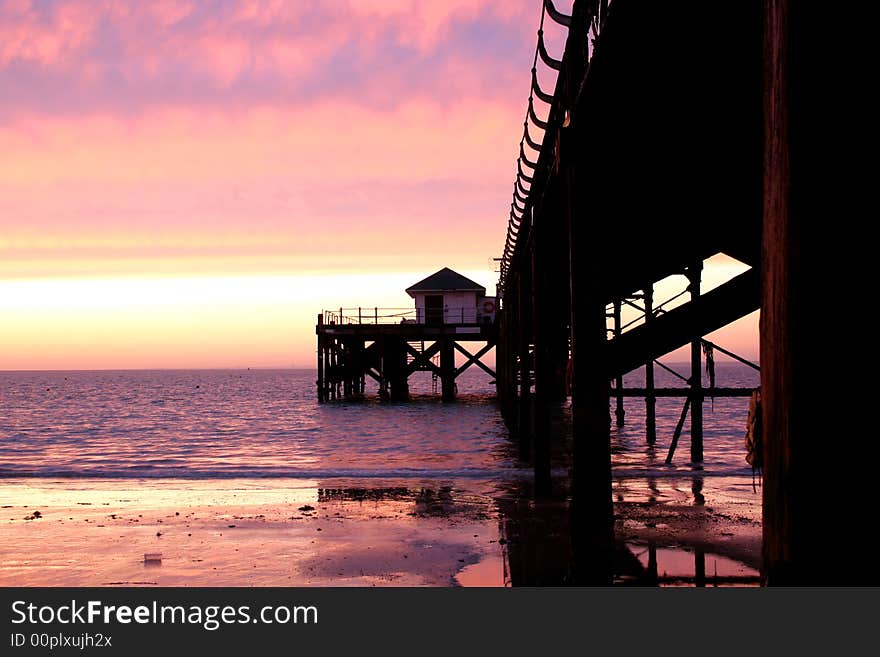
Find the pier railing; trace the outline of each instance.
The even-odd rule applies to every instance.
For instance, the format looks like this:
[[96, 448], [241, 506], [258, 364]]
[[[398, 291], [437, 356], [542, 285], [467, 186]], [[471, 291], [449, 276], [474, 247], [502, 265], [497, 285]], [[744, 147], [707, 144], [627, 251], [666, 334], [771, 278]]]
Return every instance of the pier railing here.
[[[519, 234], [521, 229], [527, 234], [531, 224], [533, 207], [543, 192], [549, 169], [556, 164], [558, 130], [570, 119], [569, 109], [563, 105], [565, 100], [558, 95], [559, 88], [572, 64], [564, 55], [557, 59], [547, 51], [545, 40], [545, 22], [562, 29], [568, 49], [568, 37], [575, 21], [574, 31], [580, 41], [577, 48], [570, 48], [573, 53], [577, 52], [583, 61], [577, 62], [580, 67], [589, 67], [612, 0], [580, 0], [583, 11], [576, 16], [565, 14], [555, 7], [553, 0], [544, 0], [532, 65], [530, 86], [516, 165], [516, 174], [504, 248], [499, 267], [499, 289], [503, 290], [507, 274], [518, 251]], [[544, 86], [539, 81], [539, 77], [545, 78]]]
[[325, 325], [362, 325], [399, 324], [411, 323], [420, 324], [475, 324], [491, 321], [493, 313], [483, 313], [479, 308], [472, 306], [448, 306], [443, 308], [431, 309], [362, 307], [333, 309], [323, 311], [323, 321]]

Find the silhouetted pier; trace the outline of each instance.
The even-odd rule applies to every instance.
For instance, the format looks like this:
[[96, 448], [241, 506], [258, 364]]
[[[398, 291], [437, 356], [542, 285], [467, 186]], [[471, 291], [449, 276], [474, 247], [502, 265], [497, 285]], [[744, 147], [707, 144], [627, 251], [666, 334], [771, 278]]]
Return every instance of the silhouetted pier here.
[[[497, 392], [504, 419], [519, 442], [522, 457], [534, 462], [536, 497], [551, 494], [552, 409], [570, 396], [574, 453], [571, 490], [572, 582], [608, 584], [614, 553], [610, 436], [611, 410], [618, 426], [626, 422], [626, 398], [644, 397], [646, 443], [657, 442], [656, 398], [684, 396], [682, 414], [670, 443], [669, 461], [689, 417], [690, 461], [698, 471], [703, 469], [703, 403], [706, 396], [747, 396], [751, 390], [702, 385], [702, 372], [717, 351], [758, 369], [757, 365], [706, 339], [706, 335], [759, 309], [763, 448], [757, 451], [757, 465], [763, 467], [763, 582], [772, 584], [863, 581], [846, 570], [845, 516], [826, 496], [847, 489], [847, 476], [828, 468], [828, 441], [836, 422], [823, 392], [805, 369], [841, 329], [833, 324], [834, 313], [811, 297], [820, 278], [842, 290], [852, 282], [840, 272], [818, 266], [828, 251], [821, 246], [825, 237], [846, 232], [809, 216], [826, 183], [824, 176], [811, 180], [810, 139], [831, 129], [803, 118], [802, 112], [824, 89], [809, 66], [825, 56], [820, 37], [807, 28], [808, 3], [777, 0], [738, 2], [608, 0], [575, 0], [570, 16], [544, 0], [529, 88], [497, 294], [490, 321], [479, 315], [480, 300], [462, 306], [458, 316], [431, 291], [408, 317], [360, 309], [326, 312], [318, 317], [318, 398], [325, 401], [362, 395], [366, 376], [376, 380], [383, 397], [406, 399], [408, 375], [425, 369], [441, 379], [444, 399], [454, 399], [456, 375], [473, 363], [494, 374], [480, 359], [496, 345]], [[710, 291], [701, 291], [704, 262], [719, 253], [739, 261], [746, 270]], [[549, 53], [543, 28], [551, 22], [568, 32], [563, 53]], [[657, 359], [683, 346], [690, 350], [688, 372], [676, 372]], [[682, 380], [685, 388], [657, 388], [655, 369], [664, 368]], [[668, 298], [659, 298], [658, 282], [680, 275], [683, 287]], [[624, 388], [624, 374], [644, 367], [644, 387]], [[822, 327], [820, 342], [803, 336], [809, 325]], [[475, 354], [461, 347], [461, 341], [483, 342]], [[468, 359], [463, 367], [454, 366], [456, 349]], [[637, 318], [624, 322], [624, 309]], [[822, 274], [808, 276], [812, 265]]]
[[[831, 562], [841, 554], [809, 517], [809, 503], [819, 499], [823, 437], [809, 435], [805, 389], [795, 381], [800, 362], [808, 361], [807, 341], [795, 339], [797, 327], [811, 321], [801, 284], [804, 201], [810, 193], [802, 180], [789, 177], [806, 151], [806, 133], [793, 131], [792, 113], [802, 106], [806, 75], [802, 56], [819, 48], [788, 0], [728, 3], [575, 0], [570, 17], [545, 0], [537, 41], [499, 281], [498, 394], [505, 421], [519, 439], [523, 457], [533, 460], [537, 496], [550, 494], [551, 408], [571, 395], [574, 450], [572, 528], [577, 562], [583, 566], [574, 581], [606, 583], [613, 551], [610, 422], [625, 423], [625, 397], [645, 397], [647, 443], [657, 440], [655, 402], [660, 396], [686, 396], [672, 445], [673, 450], [688, 415], [690, 420], [690, 460], [698, 467], [703, 458], [703, 401], [706, 396], [747, 395], [749, 390], [702, 388], [702, 369], [718, 350], [747, 364], [746, 360], [706, 340], [704, 336], [760, 308], [764, 446], [764, 578], [767, 583], [834, 580]], [[686, 345], [690, 351], [690, 371], [679, 375], [688, 389], [655, 388], [654, 374], [661, 356]], [[708, 292], [700, 293], [704, 260], [723, 253], [749, 269]], [[657, 299], [656, 283], [679, 274], [685, 285], [671, 299]], [[543, 29], [567, 29], [564, 53], [549, 53]], [[623, 374], [639, 368], [646, 370], [644, 388], [623, 388]], [[636, 310], [637, 320], [623, 324], [622, 309]]]
[[[496, 297], [487, 297], [485, 288], [447, 267], [406, 289], [415, 302], [414, 308], [356, 308], [325, 311], [318, 315], [316, 329], [318, 343], [317, 384], [318, 400], [322, 402], [362, 398], [366, 392], [366, 381], [369, 377], [377, 383], [379, 397], [393, 401], [406, 401], [409, 397], [409, 377], [416, 372], [425, 371], [432, 373], [435, 383], [439, 381], [443, 402], [456, 399], [456, 379], [471, 366], [480, 367], [494, 380], [496, 374], [481, 360], [497, 343]], [[470, 352], [465, 343], [481, 344], [475, 352]], [[456, 351], [460, 354], [462, 363], [456, 366]]]

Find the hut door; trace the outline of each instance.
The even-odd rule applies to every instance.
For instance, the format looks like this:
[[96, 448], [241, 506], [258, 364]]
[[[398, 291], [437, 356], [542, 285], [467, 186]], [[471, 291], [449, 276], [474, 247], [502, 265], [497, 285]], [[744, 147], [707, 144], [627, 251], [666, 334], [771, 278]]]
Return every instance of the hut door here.
[[444, 308], [443, 295], [425, 295], [426, 325], [442, 325], [443, 323]]

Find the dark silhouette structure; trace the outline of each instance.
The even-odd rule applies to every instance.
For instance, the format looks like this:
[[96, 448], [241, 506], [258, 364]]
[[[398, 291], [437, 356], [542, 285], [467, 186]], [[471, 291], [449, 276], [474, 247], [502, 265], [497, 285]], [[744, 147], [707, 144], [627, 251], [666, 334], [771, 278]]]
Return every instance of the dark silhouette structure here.
[[[690, 344], [691, 364], [685, 403], [674, 441], [690, 415], [690, 458], [695, 465], [702, 461], [702, 405], [705, 394], [751, 394], [749, 390], [703, 390], [701, 358], [719, 348], [702, 337], [760, 308], [764, 454], [764, 582], [774, 584], [844, 581], [842, 552], [819, 521], [810, 519], [827, 481], [821, 460], [826, 436], [811, 434], [810, 417], [818, 412], [803, 369], [813, 345], [799, 335], [811, 312], [805, 299], [804, 222], [813, 190], [805, 183], [807, 124], [797, 118], [805, 100], [807, 54], [817, 49], [791, 0], [720, 3], [690, 0], [672, 2], [575, 0], [570, 17], [545, 0], [537, 46], [499, 283], [498, 393], [505, 420], [534, 464], [536, 496], [550, 492], [550, 409], [571, 394], [574, 457], [571, 525], [576, 583], [608, 583], [614, 554], [609, 426], [612, 395], [616, 422], [625, 422], [624, 396], [644, 395], [647, 415], [646, 440], [656, 440], [655, 397], [680, 392], [654, 389], [655, 358]], [[699, 288], [704, 260], [725, 253], [751, 268], [704, 295]], [[686, 302], [667, 311], [653, 296], [656, 282], [676, 273], [687, 277]], [[559, 59], [547, 52], [543, 29], [547, 20], [567, 28], [566, 46]], [[621, 375], [645, 366], [645, 389], [624, 390]], [[636, 307], [641, 317], [633, 326], [622, 325], [621, 310]], [[556, 70], [555, 89], [543, 89], [539, 80]]]
[[[378, 382], [380, 398], [405, 402], [409, 397], [409, 377], [416, 371], [430, 371], [436, 384], [439, 380], [443, 402], [456, 399], [456, 378], [474, 364], [494, 379], [496, 374], [481, 360], [497, 343], [496, 298], [486, 296], [485, 288], [447, 267], [409, 287], [406, 291], [415, 301], [415, 308], [406, 309], [353, 308], [325, 311], [317, 317], [318, 366], [317, 393], [319, 402], [359, 399], [365, 394], [367, 376]], [[481, 347], [474, 353], [469, 351], [465, 343], [478, 343]], [[456, 351], [463, 355], [463, 363], [456, 365]]]

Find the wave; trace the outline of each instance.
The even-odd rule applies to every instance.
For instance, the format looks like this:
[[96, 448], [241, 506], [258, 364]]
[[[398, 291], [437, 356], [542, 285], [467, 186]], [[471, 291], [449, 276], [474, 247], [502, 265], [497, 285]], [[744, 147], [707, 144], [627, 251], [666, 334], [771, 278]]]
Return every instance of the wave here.
[[275, 468], [255, 468], [241, 467], [219, 468], [165, 467], [148, 465], [113, 468], [80, 468], [76, 469], [55, 467], [33, 468], [0, 468], [0, 479], [29, 479], [33, 478], [78, 479], [174, 479], [197, 480], [226, 479], [329, 479], [337, 478], [356, 479], [493, 479], [532, 476], [532, 470], [525, 468], [465, 468], [443, 469], [408, 468], [373, 469], [351, 468], [329, 469]]

